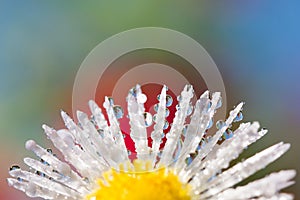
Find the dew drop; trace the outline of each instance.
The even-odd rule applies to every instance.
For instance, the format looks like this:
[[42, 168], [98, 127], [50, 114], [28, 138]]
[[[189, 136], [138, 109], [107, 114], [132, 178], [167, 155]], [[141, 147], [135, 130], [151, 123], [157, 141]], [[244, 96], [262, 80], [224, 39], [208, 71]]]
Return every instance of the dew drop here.
[[[166, 95], [166, 106], [169, 107], [171, 106], [173, 102], [173, 98], [169, 95]], [[157, 97], [157, 100], [160, 101], [160, 93]]]
[[196, 149], [198, 151], [202, 150], [201, 149], [201, 143], [199, 143]]
[[221, 97], [217, 103], [216, 108], [216, 109], [220, 108], [222, 105], [222, 100]]
[[211, 118], [207, 127], [207, 129], [210, 129], [213, 125], [213, 118]]
[[189, 165], [190, 165], [197, 155], [196, 151], [195, 153], [193, 153], [189, 154], [189, 155], [185, 160], [186, 164]]
[[157, 157], [160, 158], [161, 158], [162, 154], [162, 151], [161, 151], [157, 153]]
[[159, 104], [155, 104], [154, 107], [155, 112], [159, 111], [158, 110]]
[[114, 99], [111, 97], [107, 97], [110, 104], [112, 107], [114, 104]]
[[47, 151], [47, 152], [51, 154], [53, 154], [53, 153], [52, 149], [49, 148], [45, 150]]
[[243, 115], [242, 112], [239, 112], [234, 120], [234, 122], [238, 122], [242, 120], [243, 119]]
[[193, 106], [190, 102], [187, 112], [187, 116], [191, 114], [193, 110]]
[[165, 136], [164, 132], [162, 132], [161, 134], [161, 138], [162, 140]]
[[83, 180], [84, 182], [89, 183], [90, 183], [89, 179], [86, 177], [84, 177]]
[[36, 171], [36, 174], [42, 177], [43, 177], [47, 176], [43, 173], [39, 171]]
[[206, 136], [205, 139], [207, 143], [211, 142], [212, 138], [212, 136]]
[[134, 87], [129, 90], [129, 94], [130, 94], [135, 97], [137, 97], [137, 94], [136, 87]]
[[153, 117], [153, 121], [156, 122], [158, 121], [156, 121], [157, 115], [158, 114], [154, 114]]
[[170, 113], [170, 112], [168, 108], [166, 108], [165, 118], [166, 117], [168, 117]]
[[190, 165], [191, 164], [193, 160], [192, 157], [188, 156], [190, 157], [187, 157], [185, 162], [186, 162], [187, 165]]
[[225, 140], [232, 138], [233, 137], [233, 133], [231, 129], [227, 129], [223, 134], [224, 139], [227, 139]]
[[39, 159], [41, 160], [39, 161], [45, 165], [48, 165], [49, 167], [50, 164], [44, 160], [43, 159]]
[[130, 150], [127, 150], [128, 155], [129, 157], [132, 153]]
[[23, 179], [19, 177], [17, 177], [17, 179], [19, 182], [23, 182]]
[[90, 117], [90, 122], [95, 126], [97, 126], [97, 124], [94, 116], [92, 114]]
[[177, 160], [180, 154], [182, 148], [183, 142], [180, 140], [178, 140], [176, 147], [176, 149], [174, 153], [174, 159]]
[[160, 101], [160, 94], [157, 95], [157, 100]]
[[114, 107], [113, 105], [113, 110], [116, 117], [118, 119], [122, 118], [124, 114], [123, 108], [121, 106], [117, 105], [115, 105]]
[[[192, 90], [193, 90], [193, 87], [193, 86], [189, 84], [185, 86], [187, 86], [187, 91]], [[193, 92], [194, 92], [195, 91], [193, 91]]]
[[147, 100], [147, 96], [144, 94], [139, 94], [137, 97], [137, 102], [142, 104], [146, 102]]
[[216, 128], [219, 129], [220, 129], [225, 126], [225, 122], [221, 120], [218, 120], [216, 123]]
[[182, 96], [180, 95], [178, 97], [177, 95], [177, 100], [179, 103], [182, 99]]
[[208, 112], [210, 109], [212, 105], [211, 101], [210, 103], [209, 101], [206, 108], [206, 112]]
[[97, 129], [97, 131], [102, 138], [104, 138], [104, 130], [102, 129]]
[[11, 166], [9, 170], [11, 171], [20, 169], [21, 168], [17, 165], [12, 165], [14, 166]]
[[169, 107], [171, 106], [173, 102], [173, 98], [169, 95], [166, 95], [166, 106]]
[[144, 112], [144, 114], [145, 126], [148, 127], [152, 125], [153, 121], [152, 115], [148, 112]]
[[186, 136], [188, 125], [184, 125], [184, 126], [182, 130], [182, 135], [185, 136]]
[[160, 94], [157, 95], [157, 100], [160, 101]]
[[163, 130], [165, 130], [169, 127], [169, 123], [166, 119], [163, 127]]

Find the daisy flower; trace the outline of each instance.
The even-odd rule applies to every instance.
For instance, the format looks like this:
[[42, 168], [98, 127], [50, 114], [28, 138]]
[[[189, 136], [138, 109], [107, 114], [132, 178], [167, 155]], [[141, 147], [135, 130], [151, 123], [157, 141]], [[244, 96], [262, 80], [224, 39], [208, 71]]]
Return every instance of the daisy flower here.
[[212, 126], [215, 112], [222, 104], [220, 93], [216, 92], [210, 95], [208, 91], [204, 92], [192, 107], [191, 100], [194, 96], [193, 87], [187, 84], [179, 96], [174, 118], [167, 134], [163, 134], [167, 124], [168, 108], [172, 102], [172, 97], [167, 94], [167, 86], [163, 87], [155, 107], [156, 113], [153, 120], [155, 124], [150, 132], [148, 126], [152, 123], [151, 116], [145, 110], [144, 104], [147, 98], [141, 91], [139, 84], [129, 91], [127, 98], [130, 129], [130, 138], [134, 141], [135, 154], [129, 154], [118, 120], [124, 113], [119, 106], [114, 105], [111, 98], [106, 97], [103, 105], [106, 111], [105, 115], [93, 100], [89, 104], [92, 115], [90, 119], [84, 112], [77, 111], [78, 125], [65, 112], [61, 113], [67, 129], [56, 130], [43, 124], [43, 128], [47, 136], [64, 157], [61, 161], [51, 150], [42, 148], [32, 140], [26, 141], [26, 149], [34, 152], [39, 159], [24, 158], [24, 162], [29, 166], [29, 171], [23, 170], [16, 166], [12, 166], [9, 173], [12, 178], [8, 178], [8, 184], [32, 197], [40, 197], [44, 199], [71, 200], [178, 200], [235, 200], [242, 199], [277, 200], [293, 199], [293, 195], [280, 192], [280, 190], [293, 184], [294, 170], [283, 170], [269, 175], [263, 178], [244, 185], [238, 185], [238, 183], [270, 164], [282, 155], [289, 149], [290, 145], [282, 142], [274, 145], [248, 158], [236, 163], [230, 162], [237, 159], [242, 151], [267, 133], [267, 129], [260, 129], [258, 122], [248, 123], [242, 123], [232, 132], [232, 124], [241, 120], [243, 103], [238, 104], [230, 113], [226, 120], [216, 122], [217, 130], [214, 134], [207, 134], [208, 129]]

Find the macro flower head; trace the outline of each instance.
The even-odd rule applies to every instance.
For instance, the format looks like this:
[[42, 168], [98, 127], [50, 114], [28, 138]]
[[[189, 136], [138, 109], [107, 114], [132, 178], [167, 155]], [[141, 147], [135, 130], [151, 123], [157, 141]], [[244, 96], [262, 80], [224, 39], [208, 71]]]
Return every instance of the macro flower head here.
[[[293, 199], [292, 195], [280, 191], [293, 184], [295, 170], [283, 170], [272, 174], [244, 185], [237, 185], [243, 180], [264, 168], [282, 155], [289, 149], [291, 145], [281, 142], [235, 164], [231, 162], [236, 160], [241, 152], [266, 134], [267, 129], [261, 129], [258, 122], [239, 123], [236, 129], [232, 130], [232, 124], [242, 121], [242, 108], [244, 103], [240, 103], [231, 111], [225, 120], [214, 120], [214, 115], [222, 103], [221, 94], [217, 92], [211, 94], [207, 91], [202, 94], [193, 106], [190, 102], [195, 94], [191, 85], [186, 86], [178, 97], [176, 112], [168, 133], [164, 134], [164, 129], [169, 125], [166, 119], [172, 99], [167, 93], [167, 86], [163, 87], [158, 97], [158, 103], [154, 106], [156, 113], [153, 117], [145, 110], [144, 104], [148, 98], [142, 92], [141, 87], [137, 85], [129, 91], [127, 98], [129, 123], [130, 127], [130, 137], [134, 143], [135, 151], [134, 156], [128, 151], [118, 119], [124, 113], [121, 107], [114, 105], [112, 98], [106, 97], [103, 105], [105, 112], [93, 101], [89, 102], [92, 117], [82, 112], [77, 111], [77, 124], [62, 110], [61, 114], [67, 129], [56, 130], [46, 125], [43, 128], [47, 136], [62, 154], [64, 158], [59, 160], [52, 151], [41, 147], [32, 140], [26, 141], [26, 148], [35, 153], [38, 159], [24, 158], [25, 164], [29, 166], [29, 171], [23, 170], [16, 166], [12, 166], [9, 173], [13, 178], [8, 178], [8, 184], [32, 197], [40, 197], [44, 199], [71, 200], [148, 200], [152, 199], [165, 200], [232, 200], [244, 199], [277, 200]], [[214, 123], [218, 130], [212, 135], [207, 133]], [[148, 125], [154, 122], [153, 130], [149, 133]]]

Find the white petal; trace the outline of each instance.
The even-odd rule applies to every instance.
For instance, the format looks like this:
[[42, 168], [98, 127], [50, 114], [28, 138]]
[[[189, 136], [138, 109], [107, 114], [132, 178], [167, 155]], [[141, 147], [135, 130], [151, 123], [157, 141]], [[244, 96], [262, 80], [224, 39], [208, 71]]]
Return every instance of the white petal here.
[[261, 197], [266, 198], [275, 198], [275, 197], [280, 190], [289, 186], [295, 182], [291, 181], [290, 181], [296, 174], [295, 170], [286, 170], [275, 173], [273, 173], [261, 179], [252, 182], [244, 186], [237, 187], [236, 189], [228, 189], [217, 195], [217, 198], [225, 200], [230, 200], [233, 198], [237, 200], [238, 200]]
[[166, 87], [165, 85], [162, 89], [160, 96], [157, 113], [156, 116], [156, 121], [155, 123], [153, 132], [151, 133], [152, 145], [152, 154], [151, 156], [152, 164], [153, 168], [157, 160], [156, 159], [157, 156], [159, 152], [159, 148], [162, 140], [163, 129], [165, 122], [166, 104]]
[[176, 148], [179, 137], [181, 135], [185, 120], [187, 116], [187, 112], [189, 108], [189, 103], [190, 101], [193, 96], [193, 89], [191, 85], [186, 85], [181, 94], [182, 99], [179, 103], [179, 109], [176, 110], [175, 116], [173, 120], [173, 124], [171, 128], [169, 133], [166, 135], [167, 139], [165, 146], [162, 153], [161, 158], [158, 164], [158, 167], [163, 166], [167, 166], [172, 163], [170, 162], [172, 161], [174, 152]]
[[195, 188], [196, 192], [201, 194], [201, 197], [209, 197], [215, 195], [220, 192], [227, 188], [231, 187], [246, 178], [253, 174], [257, 171], [265, 167], [271, 163], [282, 155], [290, 148], [290, 144], [285, 144], [281, 142], [270, 147], [258, 153], [242, 162], [239, 163], [228, 169], [211, 181], [201, 185], [198, 185], [198, 188]]
[[147, 132], [145, 124], [144, 113], [145, 113], [144, 104], [140, 102], [138, 102], [138, 97], [144, 94], [142, 94], [141, 89], [139, 85], [138, 85], [131, 90], [135, 90], [134, 91], [129, 93], [127, 97], [128, 107], [128, 114], [130, 121], [131, 130], [130, 135], [135, 144], [136, 154], [137, 152], [137, 158], [143, 160], [148, 160], [149, 158], [149, 153], [150, 153], [148, 145]]

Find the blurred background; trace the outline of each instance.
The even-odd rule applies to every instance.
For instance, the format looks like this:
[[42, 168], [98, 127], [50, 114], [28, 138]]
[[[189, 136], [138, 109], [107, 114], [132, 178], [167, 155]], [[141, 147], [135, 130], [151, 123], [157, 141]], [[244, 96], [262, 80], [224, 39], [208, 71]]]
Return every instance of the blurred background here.
[[[41, 126], [43, 122], [56, 128], [62, 128], [63, 124], [59, 114], [61, 109], [72, 113], [72, 90], [74, 79], [82, 61], [95, 46], [110, 36], [132, 28], [150, 26], [164, 27], [176, 30], [188, 35], [200, 43], [209, 53], [217, 65], [222, 75], [226, 89], [228, 110], [242, 100], [246, 102], [244, 110], [244, 121], [259, 121], [262, 126], [269, 128], [269, 134], [252, 146], [244, 156], [248, 156], [277, 142], [284, 141], [293, 144], [289, 152], [269, 167], [248, 180], [263, 176], [272, 171], [294, 168], [299, 170], [300, 135], [299, 131], [300, 113], [300, 86], [299, 82], [300, 72], [300, 24], [299, 1], [257, 1], [185, 1], [133, 1], [129, 2], [113, 1], [84, 1], [29, 1], [0, 1], [0, 8], [0, 161], [0, 200], [24, 200], [29, 199], [22, 193], [7, 186], [8, 168], [14, 164], [22, 165], [23, 156], [34, 156], [29, 152], [25, 151], [24, 144], [27, 139], [34, 139], [45, 147], [51, 146], [43, 133]], [[284, 191], [293, 193], [300, 199], [300, 175], [296, 179], [297, 183]], [[106, 84], [110, 84], [109, 79], [113, 80], [117, 72], [106, 72]], [[160, 55], [166, 63], [172, 63], [169, 55]], [[197, 78], [191, 74], [189, 81], [197, 82]], [[136, 54], [147, 57], [147, 52]], [[187, 66], [185, 73], [192, 73]], [[126, 66], [131, 67], [130, 62], [126, 62]], [[152, 52], [152, 58], [158, 55]], [[103, 98], [96, 101], [102, 102]]]

